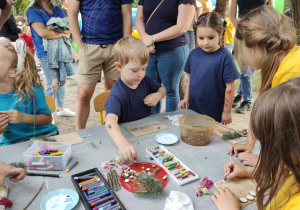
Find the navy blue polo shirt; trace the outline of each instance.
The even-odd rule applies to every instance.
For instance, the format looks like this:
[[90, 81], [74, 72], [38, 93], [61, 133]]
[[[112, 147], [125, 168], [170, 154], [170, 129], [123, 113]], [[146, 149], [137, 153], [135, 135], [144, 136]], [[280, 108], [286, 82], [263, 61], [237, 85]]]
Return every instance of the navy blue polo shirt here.
[[161, 85], [153, 81], [148, 77], [146, 75], [136, 89], [132, 89], [123, 82], [120, 77], [113, 86], [108, 99], [105, 105], [106, 114], [112, 113], [118, 116], [118, 122], [120, 123], [134, 121], [149, 116], [151, 112], [151, 107], [144, 104], [143, 99], [149, 95], [149, 94], [157, 92]]
[[[173, 26], [177, 24], [178, 10], [178, 6], [181, 4], [191, 4], [196, 6], [196, 0], [164, 0], [164, 1], [155, 12], [148, 23], [145, 27], [145, 30], [148, 35], [156, 34], [164, 30]], [[159, 42], [155, 42], [155, 48], [157, 52], [170, 49], [190, 43], [189, 42], [189, 38], [186, 32], [178, 37], [170, 40]], [[152, 13], [162, 0], [139, 0], [138, 5], [142, 5], [143, 7], [144, 23], [146, 24], [148, 19]]]
[[83, 42], [90, 44], [111, 44], [116, 42], [123, 37], [122, 16], [121, 6], [126, 4], [130, 4], [134, 1], [132, 0], [80, 0], [80, 10], [82, 18], [82, 28], [81, 33]]
[[197, 48], [191, 51], [188, 57], [184, 71], [190, 75], [189, 98], [189, 108], [201, 114], [207, 115], [215, 119], [216, 121], [221, 122], [221, 118], [224, 106], [226, 84], [240, 78], [240, 75], [237, 69], [232, 56], [226, 48], [221, 47], [217, 51], [210, 53], [205, 52], [201, 48]]

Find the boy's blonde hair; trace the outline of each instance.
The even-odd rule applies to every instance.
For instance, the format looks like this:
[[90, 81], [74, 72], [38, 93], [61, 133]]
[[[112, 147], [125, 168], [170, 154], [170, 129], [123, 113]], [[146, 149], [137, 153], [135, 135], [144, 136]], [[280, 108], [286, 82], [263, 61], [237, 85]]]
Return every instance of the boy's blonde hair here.
[[279, 67], [280, 63], [277, 56], [281, 54], [286, 54], [295, 46], [297, 42], [296, 29], [291, 19], [278, 12], [273, 8], [268, 6], [264, 6], [256, 9], [246, 15], [239, 23], [236, 31], [235, 44], [235, 56], [243, 70], [246, 69], [243, 60], [246, 55], [243, 55], [243, 48], [246, 47], [254, 49], [257, 45], [263, 53], [262, 55], [261, 82], [260, 94], [271, 88], [273, 78]]
[[114, 48], [114, 54], [115, 60], [121, 64], [121, 66], [126, 65], [129, 61], [133, 60], [138, 62], [142, 65], [148, 63], [149, 59], [149, 53], [147, 48], [145, 44], [140, 40], [134, 37], [131, 36], [123, 38], [117, 42]]
[[[43, 88], [36, 66], [35, 61], [32, 54], [27, 50], [26, 51], [26, 55], [23, 66], [23, 71], [12, 81], [14, 87], [16, 91], [16, 95], [20, 95], [20, 100], [19, 98], [18, 102], [23, 100], [27, 98], [33, 98], [34, 95], [31, 83], [31, 77], [33, 86], [37, 86], [43, 89]], [[10, 52], [11, 56], [9, 60], [10, 60], [10, 68], [13, 69], [17, 69], [18, 60], [18, 56], [14, 46], [11, 44], [10, 40], [5, 38], [1, 38], [0, 41], [0, 45], [7, 49]]]

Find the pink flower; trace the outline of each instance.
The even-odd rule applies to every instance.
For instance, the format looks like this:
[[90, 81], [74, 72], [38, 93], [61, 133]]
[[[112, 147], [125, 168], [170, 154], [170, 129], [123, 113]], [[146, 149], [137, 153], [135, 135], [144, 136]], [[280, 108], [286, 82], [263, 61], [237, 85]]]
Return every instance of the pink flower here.
[[100, 166], [104, 169], [110, 169], [111, 167], [111, 165], [105, 162], [100, 162]]
[[118, 168], [122, 170], [123, 168], [123, 166], [121, 162], [120, 161], [116, 161], [116, 164]]
[[200, 181], [202, 185], [204, 185], [205, 188], [210, 189], [213, 183], [210, 179], [209, 181], [207, 177], [205, 177], [200, 180]]
[[197, 197], [202, 195], [201, 189], [203, 188], [203, 187], [199, 185], [196, 185], [193, 187], [194, 191], [195, 192]]

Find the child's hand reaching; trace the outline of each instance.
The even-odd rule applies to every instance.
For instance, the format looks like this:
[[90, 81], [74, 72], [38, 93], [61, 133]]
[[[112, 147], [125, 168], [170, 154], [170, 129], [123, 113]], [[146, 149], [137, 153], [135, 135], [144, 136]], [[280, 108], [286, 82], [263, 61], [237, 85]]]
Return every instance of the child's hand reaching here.
[[149, 94], [147, 97], [143, 98], [145, 99], [143, 100], [145, 105], [150, 106], [156, 106], [160, 99], [160, 97], [158, 93], [151, 93], [153, 94]]
[[223, 110], [222, 117], [222, 122], [221, 123], [225, 125], [230, 124], [232, 121], [231, 112], [224, 112]]
[[119, 152], [122, 158], [128, 162], [129, 160], [133, 165], [137, 159], [137, 154], [135, 148], [132, 144], [127, 144], [129, 145], [121, 146], [123, 147], [119, 148]]
[[214, 195], [211, 196], [211, 198], [215, 204], [218, 209], [219, 210], [239, 210], [240, 208], [240, 204], [239, 200], [236, 195], [234, 195], [226, 186], [223, 190], [222, 186], [217, 188], [219, 189], [214, 191]]
[[0, 114], [0, 131], [4, 131], [5, 129], [8, 125], [9, 120], [7, 115], [3, 114]]
[[24, 122], [24, 114], [16, 110], [8, 110], [10, 111], [6, 111], [0, 112], [0, 114], [6, 114], [8, 117], [9, 123], [16, 124], [23, 122]]
[[182, 99], [178, 105], [178, 108], [181, 109], [188, 109], [189, 103], [188, 104], [188, 99], [184, 98], [183, 101]]
[[27, 173], [25, 169], [19, 168], [14, 167], [10, 165], [6, 165], [6, 164], [0, 162], [0, 169], [1, 167], [0, 174], [0, 187], [3, 186], [3, 185], [5, 181], [5, 177], [7, 176], [11, 176], [10, 179], [10, 181], [15, 182], [17, 182], [24, 179], [25, 178]]
[[237, 161], [230, 160], [230, 161], [226, 163], [223, 167], [224, 174], [224, 178], [228, 178], [225, 180], [232, 180], [237, 178], [241, 178], [250, 177], [253, 171], [253, 168], [250, 167], [246, 167], [236, 162]]

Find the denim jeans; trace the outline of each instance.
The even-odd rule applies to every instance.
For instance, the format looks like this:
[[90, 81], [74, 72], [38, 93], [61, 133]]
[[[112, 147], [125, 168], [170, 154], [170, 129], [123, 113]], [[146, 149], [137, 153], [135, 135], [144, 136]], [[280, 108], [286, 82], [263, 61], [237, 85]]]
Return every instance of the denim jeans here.
[[252, 85], [252, 80], [254, 72], [254, 71], [255, 70], [248, 66], [247, 72], [245, 72], [241, 71], [240, 86], [239, 84], [238, 94], [242, 95], [244, 101], [251, 101], [252, 99], [253, 94]]
[[[180, 101], [179, 94], [179, 85], [181, 76], [189, 51], [188, 43], [186, 45], [167, 50], [160, 52], [154, 53], [150, 53], [150, 59], [146, 71], [146, 75], [158, 83], [162, 83], [165, 88], [167, 93], [166, 96], [166, 112], [169, 112], [177, 110], [178, 105]], [[159, 113], [161, 108], [161, 100], [157, 105], [151, 109], [151, 113]]]
[[189, 47], [189, 52], [193, 50], [195, 47], [195, 42], [194, 31], [190, 31], [188, 30], [187, 32], [189, 36], [189, 45], [188, 43]]
[[[39, 60], [43, 69], [47, 81], [46, 90], [46, 95], [54, 98], [56, 102], [56, 107], [64, 107], [65, 105], [65, 81], [60, 81], [59, 70], [58, 68], [48, 68], [48, 61], [47, 56], [42, 56], [44, 57], [40, 57]], [[54, 89], [52, 86], [53, 83], [58, 83], [58, 88]]]

